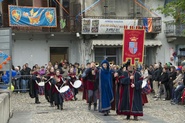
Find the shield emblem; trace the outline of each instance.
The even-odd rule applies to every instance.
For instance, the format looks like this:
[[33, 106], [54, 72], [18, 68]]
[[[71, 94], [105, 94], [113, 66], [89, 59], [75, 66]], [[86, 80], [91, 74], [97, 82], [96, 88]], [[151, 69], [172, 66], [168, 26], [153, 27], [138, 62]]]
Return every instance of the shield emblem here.
[[12, 13], [12, 18], [17, 22], [19, 22], [21, 18], [21, 11], [17, 10], [12, 10], [11, 15]]
[[129, 50], [131, 54], [136, 54], [138, 50], [138, 42], [129, 42]]
[[53, 11], [49, 11], [49, 9], [45, 14], [46, 20], [50, 23], [52, 23], [54, 19], [55, 15]]

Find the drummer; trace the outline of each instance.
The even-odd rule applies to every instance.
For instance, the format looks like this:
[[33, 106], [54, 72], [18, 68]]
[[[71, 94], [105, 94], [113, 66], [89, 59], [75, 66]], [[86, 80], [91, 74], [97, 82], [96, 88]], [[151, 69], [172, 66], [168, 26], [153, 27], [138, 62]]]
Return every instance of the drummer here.
[[50, 69], [49, 67], [49, 72], [45, 77], [44, 79], [48, 82], [45, 83], [45, 97], [48, 102], [50, 102], [52, 108], [54, 105], [53, 104], [54, 98], [52, 94], [51, 93], [51, 80], [55, 75], [54, 69], [52, 66]]
[[62, 75], [60, 75], [60, 71], [58, 68], [56, 71], [56, 74], [53, 79], [53, 85], [55, 82], [55, 85], [53, 89], [52, 88], [52, 93], [54, 96], [55, 105], [57, 106], [57, 109], [63, 110], [63, 100], [62, 96], [61, 96], [59, 91], [61, 87], [63, 84], [63, 82]]
[[36, 71], [32, 73], [33, 75], [33, 82], [32, 80], [34, 87], [33, 85], [34, 89], [33, 87], [34, 91], [35, 103], [38, 104], [40, 104], [39, 98], [38, 93], [39, 95], [39, 88], [38, 84], [41, 80], [39, 73], [40, 69], [38, 68], [36, 68]]
[[72, 85], [74, 85], [74, 83], [77, 79], [76, 74], [73, 67], [71, 68], [70, 68], [68, 76], [68, 83], [70, 87], [74, 94], [74, 100], [76, 101], [77, 100], [76, 96], [78, 93], [78, 89], [73, 87]]

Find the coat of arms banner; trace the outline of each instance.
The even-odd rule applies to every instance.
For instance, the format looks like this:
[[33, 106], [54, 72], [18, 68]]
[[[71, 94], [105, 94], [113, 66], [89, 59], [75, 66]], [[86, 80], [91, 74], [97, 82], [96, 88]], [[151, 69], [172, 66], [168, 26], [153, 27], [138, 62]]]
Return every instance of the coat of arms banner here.
[[30, 7], [14, 6], [10, 5], [9, 8], [9, 25], [12, 26], [31, 26], [48, 27], [57, 27], [56, 13], [56, 9], [51, 7], [38, 7], [40, 8], [34, 7]]
[[135, 63], [136, 61], [140, 63], [143, 63], [144, 52], [144, 48], [145, 34], [145, 30], [143, 29], [126, 29], [124, 30], [123, 45], [123, 63], [126, 63], [129, 59], [131, 65], [135, 65]]

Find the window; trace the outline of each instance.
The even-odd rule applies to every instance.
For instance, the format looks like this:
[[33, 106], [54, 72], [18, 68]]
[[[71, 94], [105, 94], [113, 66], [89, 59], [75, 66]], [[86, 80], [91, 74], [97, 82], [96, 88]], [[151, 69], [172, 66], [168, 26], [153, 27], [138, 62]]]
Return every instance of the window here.
[[114, 48], [106, 48], [106, 55], [116, 55], [116, 49]]
[[113, 63], [117, 64], [118, 60], [117, 48], [95, 48], [95, 62], [99, 62], [99, 63], [104, 59], [106, 58], [109, 62], [115, 62]]
[[33, 6], [33, 0], [18, 0], [18, 6]]
[[116, 7], [115, 9], [116, 0], [106, 0], [103, 2], [102, 3], [103, 14], [105, 15], [105, 14], [109, 16], [112, 15], [116, 15]]

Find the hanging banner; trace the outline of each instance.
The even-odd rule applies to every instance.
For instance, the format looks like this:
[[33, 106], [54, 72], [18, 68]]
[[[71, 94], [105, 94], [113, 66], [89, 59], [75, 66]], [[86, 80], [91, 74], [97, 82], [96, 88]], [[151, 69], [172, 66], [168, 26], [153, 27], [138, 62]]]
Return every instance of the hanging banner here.
[[142, 64], [143, 62], [144, 52], [144, 48], [145, 34], [145, 30], [143, 29], [126, 29], [124, 30], [123, 47], [123, 63], [126, 63], [129, 59], [131, 65], [135, 65], [135, 63], [136, 61]]
[[54, 8], [50, 8], [38, 7], [40, 8], [34, 7], [29, 7], [13, 6], [10, 5], [9, 8], [9, 25], [12, 26], [31, 26], [48, 27], [57, 27], [56, 13], [56, 9]]
[[128, 27], [132, 26], [136, 26], [138, 25], [138, 21], [136, 18], [135, 20], [133, 19], [117, 20], [119, 19], [95, 19], [85, 18], [83, 19], [82, 20], [82, 34], [123, 34], [124, 25], [127, 25]]

